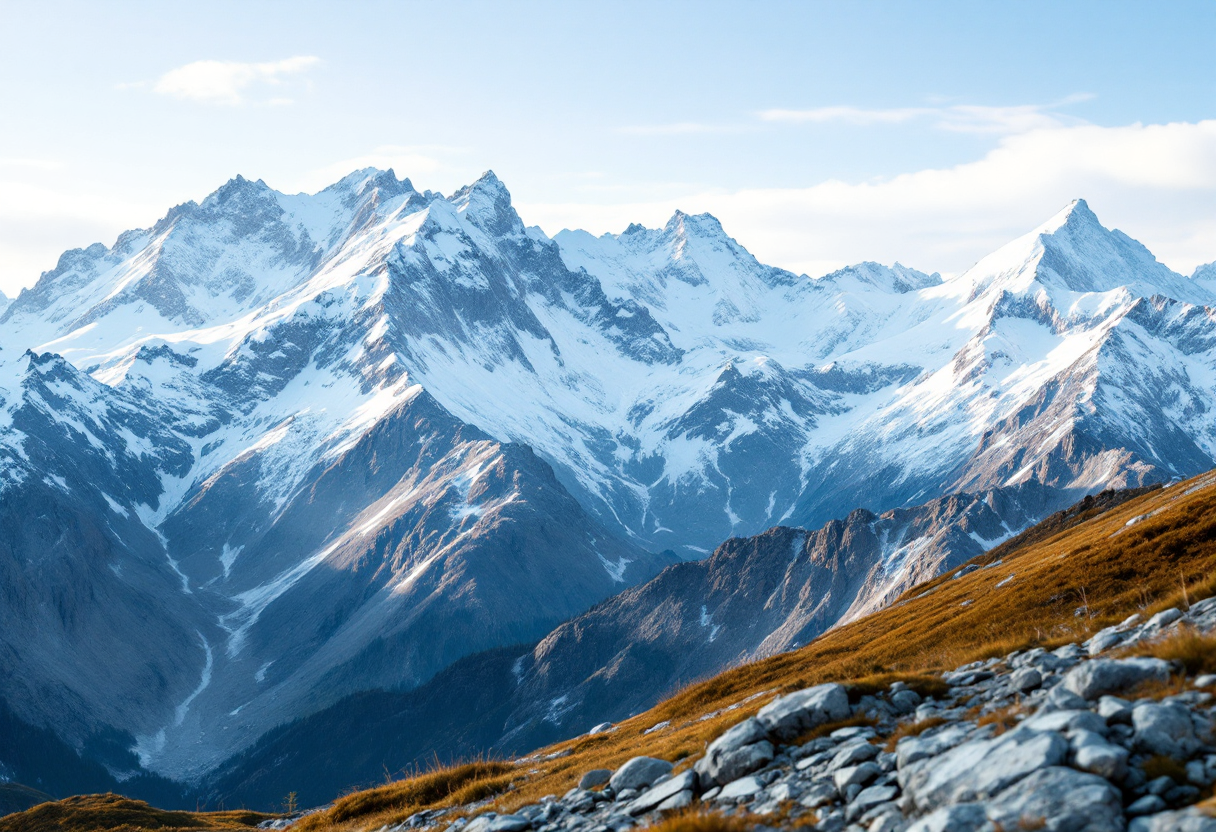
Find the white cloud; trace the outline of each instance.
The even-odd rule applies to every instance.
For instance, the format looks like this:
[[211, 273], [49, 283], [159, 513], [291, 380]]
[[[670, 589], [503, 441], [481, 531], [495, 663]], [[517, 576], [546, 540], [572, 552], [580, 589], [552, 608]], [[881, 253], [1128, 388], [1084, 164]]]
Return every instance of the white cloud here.
[[625, 135], [647, 136], [660, 135], [719, 134], [746, 132], [755, 128], [750, 125], [714, 124], [694, 122], [679, 122], [675, 123], [650, 125], [634, 125], [619, 127], [615, 132]]
[[[275, 88], [281, 86], [287, 77], [300, 74], [320, 63], [320, 58], [313, 56], [296, 56], [277, 61], [256, 63], [209, 60], [196, 61], [166, 72], [152, 87], [155, 92], [177, 98], [215, 104], [236, 105], [246, 102], [250, 90], [263, 86]], [[291, 99], [280, 95], [273, 98], [270, 103], [290, 103]]]
[[952, 167], [927, 169], [871, 182], [828, 181], [805, 187], [673, 193], [670, 198], [625, 204], [520, 204], [524, 220], [554, 232], [563, 227], [583, 227], [595, 232], [620, 231], [632, 220], [660, 226], [674, 209], [715, 214], [731, 234], [763, 261], [816, 275], [858, 260], [900, 261], [926, 270], [961, 271], [990, 251], [1042, 222], [1074, 198], [1085, 197], [1107, 227], [1117, 227], [1144, 243], [1165, 263], [1186, 274], [1198, 264], [1216, 259], [1216, 122], [1104, 127], [1093, 125], [1045, 127], [1005, 137], [981, 159]]
[[808, 123], [817, 124], [840, 123], [858, 126], [869, 126], [885, 124], [901, 124], [923, 119], [931, 121], [936, 128], [955, 132], [1009, 134], [1082, 123], [1077, 119], [1067, 117], [1056, 112], [1062, 107], [1089, 99], [1088, 95], [1081, 94], [1043, 105], [992, 106], [974, 105], [957, 105], [930, 107], [864, 108], [849, 106], [833, 106], [805, 109], [769, 109], [758, 114], [762, 121], [778, 123]]

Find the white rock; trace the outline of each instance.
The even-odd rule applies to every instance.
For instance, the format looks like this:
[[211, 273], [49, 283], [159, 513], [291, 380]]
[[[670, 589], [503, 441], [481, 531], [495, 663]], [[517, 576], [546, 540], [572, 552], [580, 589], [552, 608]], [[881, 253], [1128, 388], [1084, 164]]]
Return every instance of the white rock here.
[[999, 794], [985, 807], [989, 820], [1004, 829], [1034, 828], [1033, 823], [1046, 822], [1042, 829], [1052, 832], [1123, 832], [1122, 794], [1103, 778], [1062, 767], [1049, 767], [1031, 774]]
[[878, 776], [881, 772], [877, 765], [869, 762], [865, 762], [858, 765], [846, 767], [835, 771], [832, 776], [838, 791], [843, 795], [851, 785], [863, 786]]
[[1189, 708], [1176, 703], [1142, 703], [1133, 708], [1134, 743], [1138, 749], [1149, 753], [1160, 754], [1182, 759], [1188, 757], [1199, 745]]
[[640, 756], [631, 759], [619, 768], [611, 777], [609, 783], [614, 792], [618, 794], [626, 789], [637, 789], [650, 786], [662, 775], [670, 773], [673, 767], [672, 763], [651, 757]]
[[691, 771], [684, 771], [649, 789], [631, 802], [626, 808], [626, 812], [631, 815], [638, 815], [660, 807], [663, 803], [685, 791], [691, 792], [697, 786], [697, 778], [695, 773]]
[[845, 719], [850, 713], [847, 692], [842, 685], [829, 683], [798, 691], [774, 700], [759, 711], [757, 718], [770, 732], [782, 740], [788, 741], [807, 731], [820, 725]]
[[724, 786], [714, 799], [721, 802], [737, 800], [739, 798], [754, 795], [763, 789], [763, 783], [755, 776], [750, 775], [732, 781]]
[[899, 770], [899, 784], [922, 811], [937, 809], [942, 805], [986, 799], [1033, 772], [1063, 763], [1068, 755], [1068, 743], [1060, 734], [1053, 732], [1036, 732], [1019, 728], [993, 739], [966, 742], [938, 756], [923, 759]]
[[1168, 662], [1152, 658], [1113, 659], [1098, 659], [1086, 662], [1068, 671], [1061, 684], [1068, 690], [1087, 700], [1093, 700], [1104, 694], [1121, 692], [1150, 680], [1167, 681], [1171, 673]]

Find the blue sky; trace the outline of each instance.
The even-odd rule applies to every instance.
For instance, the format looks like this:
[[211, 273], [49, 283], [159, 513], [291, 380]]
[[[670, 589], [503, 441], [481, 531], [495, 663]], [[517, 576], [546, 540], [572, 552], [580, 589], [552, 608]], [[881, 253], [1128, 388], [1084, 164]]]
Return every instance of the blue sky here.
[[112, 240], [124, 228], [150, 225], [174, 203], [201, 198], [238, 172], [286, 191], [316, 190], [357, 166], [391, 166], [418, 186], [449, 192], [490, 167], [506, 182], [525, 221], [553, 233], [565, 226], [617, 232], [631, 221], [661, 225], [675, 208], [718, 215], [728, 231], [765, 261], [815, 275], [864, 258], [956, 273], [1002, 242], [1043, 221], [1074, 197], [1086, 197], [1101, 219], [1143, 241], [1166, 263], [1185, 272], [1216, 255], [1216, 2], [800, 3], [491, 3], [469, 0], [457, 3], [0, 3], [0, 291], [28, 285], [67, 248]]

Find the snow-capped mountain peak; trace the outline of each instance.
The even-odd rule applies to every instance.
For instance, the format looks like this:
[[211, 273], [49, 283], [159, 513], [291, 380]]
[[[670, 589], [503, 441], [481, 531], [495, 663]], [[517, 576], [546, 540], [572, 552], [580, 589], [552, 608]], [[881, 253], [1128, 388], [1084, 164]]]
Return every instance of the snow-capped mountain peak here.
[[[57, 548], [54, 523], [30, 538], [32, 551], [54, 551], [74, 584], [156, 609], [142, 654], [187, 657], [139, 678], [170, 678], [153, 693], [125, 688], [104, 720], [139, 737], [148, 763], [179, 774], [344, 691], [414, 684], [456, 658], [463, 646], [517, 643], [668, 562], [667, 549], [695, 558], [730, 537], [789, 523], [815, 527], [862, 507], [877, 514], [956, 492], [1030, 486], [1040, 502], [1007, 516], [1033, 516], [1095, 489], [1192, 473], [1216, 462], [1216, 322], [1205, 277], [1181, 278], [1127, 236], [1105, 229], [1081, 201], [953, 279], [869, 261], [816, 279], [761, 264], [710, 215], [678, 212], [660, 229], [632, 225], [616, 236], [564, 230], [553, 239], [523, 225], [505, 185], [491, 172], [447, 197], [370, 168], [314, 194], [288, 195], [241, 177], [115, 242], [72, 251], [0, 315], [0, 510], [19, 516], [72, 518], [66, 528], [90, 555], [83, 563]], [[53, 677], [65, 701], [89, 702], [96, 678]], [[45, 620], [51, 653], [92, 643]], [[0, 624], [23, 650], [21, 617]], [[476, 615], [476, 633], [450, 637]]]

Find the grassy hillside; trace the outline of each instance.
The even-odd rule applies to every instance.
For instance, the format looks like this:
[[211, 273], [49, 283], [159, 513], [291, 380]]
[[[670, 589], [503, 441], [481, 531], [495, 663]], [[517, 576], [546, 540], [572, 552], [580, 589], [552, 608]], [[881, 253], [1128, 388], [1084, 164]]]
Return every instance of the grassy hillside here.
[[47, 830], [62, 832], [100, 832], [104, 830], [120, 830], [124, 832], [139, 830], [160, 830], [164, 832], [182, 832], [200, 830], [234, 830], [256, 828], [257, 824], [272, 816], [244, 811], [202, 813], [158, 810], [141, 801], [136, 801], [112, 794], [103, 794], [68, 798], [60, 801], [43, 803], [24, 812], [0, 818], [0, 828], [8, 832], [43, 832]]
[[[776, 693], [826, 681], [846, 682], [857, 697], [899, 678], [927, 693], [942, 688], [939, 673], [970, 661], [1037, 645], [1049, 647], [1080, 639], [1135, 612], [1149, 613], [1216, 594], [1216, 473], [1120, 501], [1111, 497], [1091, 499], [947, 575], [914, 588], [890, 608], [832, 631], [802, 649], [736, 668], [682, 690], [654, 708], [618, 725], [613, 731], [558, 744], [516, 764], [476, 763], [434, 772], [350, 795], [293, 828], [300, 830], [373, 830], [422, 810], [492, 796], [502, 812], [549, 794], [562, 795], [590, 768], [614, 768], [636, 754], [646, 754], [690, 764], [710, 739], [766, 703]], [[48, 829], [53, 827], [15, 824], [39, 809], [0, 820], [0, 832]]]

